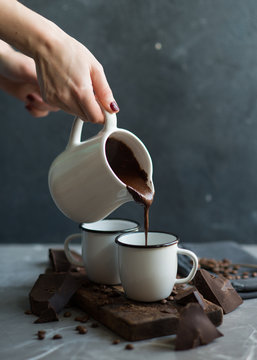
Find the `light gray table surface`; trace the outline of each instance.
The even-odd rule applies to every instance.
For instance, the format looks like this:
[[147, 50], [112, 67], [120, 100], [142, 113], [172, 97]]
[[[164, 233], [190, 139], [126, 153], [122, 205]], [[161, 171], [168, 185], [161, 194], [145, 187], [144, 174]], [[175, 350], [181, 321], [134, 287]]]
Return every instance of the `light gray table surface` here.
[[[227, 360], [257, 360], [257, 299], [245, 300], [241, 306], [231, 313], [224, 316], [223, 324], [218, 328], [224, 336], [207, 345], [186, 351], [178, 352], [174, 351], [173, 341], [175, 336], [167, 336], [133, 343], [134, 350], [124, 350], [124, 346], [129, 342], [123, 339], [118, 345], [112, 345], [112, 341], [119, 337], [101, 324], [96, 328], [91, 328], [92, 319], [84, 325], [88, 328], [88, 334], [79, 336], [74, 329], [78, 323], [74, 321], [74, 317], [82, 312], [78, 309], [69, 309], [72, 313], [72, 318], [64, 318], [61, 314], [59, 322], [40, 324], [34, 324], [35, 317], [31, 315], [25, 315], [24, 311], [29, 308], [28, 294], [39, 274], [44, 272], [48, 261], [48, 249], [50, 245], [30, 245], [0, 245], [0, 261], [2, 272], [0, 283], [0, 360], [37, 360], [42, 359], [67, 360], [121, 360], [125, 359], [192, 360], [216, 360], [220, 359]], [[46, 330], [46, 339], [38, 340], [35, 334], [38, 330]], [[250, 245], [243, 248], [257, 256], [257, 246]], [[60, 340], [52, 340], [52, 336], [58, 333], [64, 337]], [[60, 248], [60, 245], [51, 245], [54, 248]]]

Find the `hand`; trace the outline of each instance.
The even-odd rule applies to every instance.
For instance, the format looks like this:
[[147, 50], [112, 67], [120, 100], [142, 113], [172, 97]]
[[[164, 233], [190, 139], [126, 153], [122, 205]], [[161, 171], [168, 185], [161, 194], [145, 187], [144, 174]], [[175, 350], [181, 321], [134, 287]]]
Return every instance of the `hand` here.
[[42, 96], [45, 102], [53, 106], [57, 106], [65, 111], [74, 115], [78, 115], [81, 119], [91, 121], [95, 123], [104, 123], [104, 117], [100, 106], [110, 112], [118, 112], [119, 110], [105, 76], [103, 68], [87, 48], [57, 27], [53, 26], [51, 39], [46, 46], [39, 46], [39, 50], [35, 52], [34, 58], [36, 65], [38, 80]]
[[41, 97], [38, 85], [36, 85], [26, 82], [17, 82], [6, 78], [0, 75], [0, 88], [8, 93], [13, 96], [24, 102], [25, 108], [29, 111], [32, 116], [37, 117], [44, 117], [48, 115], [52, 111], [58, 111], [58, 109], [54, 107], [50, 106], [43, 101]]
[[0, 61], [0, 88], [24, 102], [27, 110], [35, 117], [42, 117], [48, 115], [50, 111], [57, 111], [58, 108], [50, 106], [43, 101], [40, 94], [40, 91], [37, 80], [37, 76], [35, 66], [33, 59], [15, 51], [6, 44], [0, 41], [1, 52]]

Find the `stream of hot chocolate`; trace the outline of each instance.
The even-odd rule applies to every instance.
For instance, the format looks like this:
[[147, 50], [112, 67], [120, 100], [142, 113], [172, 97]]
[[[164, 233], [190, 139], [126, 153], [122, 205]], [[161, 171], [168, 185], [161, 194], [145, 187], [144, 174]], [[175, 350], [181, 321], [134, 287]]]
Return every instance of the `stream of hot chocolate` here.
[[126, 144], [121, 141], [114, 138], [108, 138], [106, 144], [106, 153], [107, 159], [112, 169], [118, 178], [126, 185], [128, 190], [131, 194], [136, 202], [141, 203], [144, 207], [144, 220], [145, 240], [145, 244], [147, 247], [147, 241], [149, 225], [149, 209], [153, 201], [154, 192], [147, 184], [148, 178], [146, 173], [140, 166], [132, 151]]

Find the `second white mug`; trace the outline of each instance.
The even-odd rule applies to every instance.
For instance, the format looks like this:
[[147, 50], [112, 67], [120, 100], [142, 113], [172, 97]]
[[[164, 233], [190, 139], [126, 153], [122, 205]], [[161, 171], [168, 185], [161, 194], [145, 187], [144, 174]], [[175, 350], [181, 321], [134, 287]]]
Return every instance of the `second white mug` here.
[[[139, 230], [139, 224], [134, 221], [122, 219], [105, 219], [100, 221], [92, 223], [84, 223], [80, 224], [81, 232], [70, 235], [65, 239], [64, 245], [64, 249], [67, 259], [76, 266], [85, 266], [86, 272], [89, 279], [94, 282], [102, 284], [111, 285], [120, 284], [120, 279], [118, 267], [118, 253], [117, 244], [114, 242], [117, 235]], [[69, 249], [69, 243], [76, 238], [81, 238], [82, 256], [82, 261], [80, 262], [75, 259]]]
[[[175, 284], [188, 283], [193, 279], [198, 267], [198, 258], [193, 252], [185, 249], [178, 248], [178, 237], [172, 234], [161, 232], [148, 232], [148, 243], [145, 247], [145, 236], [144, 232], [137, 232], [135, 233], [123, 234], [119, 236], [115, 240], [119, 247], [118, 251], [121, 282], [127, 297], [134, 300], [145, 302], [152, 302], [164, 299], [170, 295]], [[179, 279], [176, 278], [177, 272], [177, 258], [178, 254], [189, 256], [193, 263], [191, 271], [187, 277]]]

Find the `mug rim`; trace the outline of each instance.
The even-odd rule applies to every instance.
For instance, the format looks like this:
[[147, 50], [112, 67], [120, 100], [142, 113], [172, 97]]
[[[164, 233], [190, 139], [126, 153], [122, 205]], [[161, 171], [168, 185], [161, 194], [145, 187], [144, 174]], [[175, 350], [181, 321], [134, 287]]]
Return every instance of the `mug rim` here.
[[[178, 244], [179, 240], [180, 240], [179, 236], [173, 233], [163, 231], [159, 231], [158, 230], [154, 231], [149, 231], [148, 234], [153, 233], [159, 233], [169, 235], [176, 237], [176, 239], [172, 241], [167, 242], [162, 244], [148, 245], [140, 245], [124, 243], [119, 240], [122, 237], [128, 235], [126, 234], [122, 234], [118, 235], [115, 239], [115, 243], [118, 245], [131, 248], [140, 248], [147, 249], [165, 247], [171, 246], [177, 244]], [[143, 233], [144, 235], [144, 231], [140, 231], [136, 233]]]
[[130, 219], [124, 218], [109, 218], [105, 219], [99, 220], [102, 221], [108, 220], [127, 221], [135, 224], [134, 225], [133, 227], [121, 230], [100, 230], [90, 229], [83, 227], [84, 224], [86, 225], [90, 223], [82, 223], [79, 224], [79, 228], [84, 231], [95, 233], [101, 233], [114, 234], [121, 233], [123, 234], [131, 232], [136, 232], [139, 230], [140, 226], [140, 224], [136, 221]]

